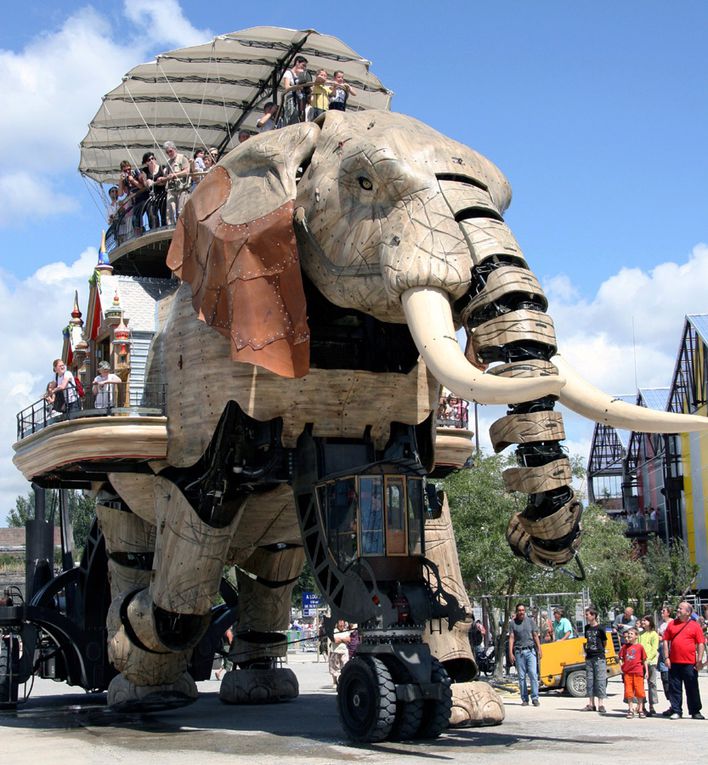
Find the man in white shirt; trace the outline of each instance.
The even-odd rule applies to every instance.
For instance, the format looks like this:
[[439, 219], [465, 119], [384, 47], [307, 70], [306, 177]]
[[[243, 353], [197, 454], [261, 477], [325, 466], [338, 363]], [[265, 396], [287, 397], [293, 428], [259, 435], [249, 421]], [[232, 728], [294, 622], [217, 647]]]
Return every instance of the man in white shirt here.
[[101, 361], [98, 366], [99, 374], [94, 378], [92, 386], [92, 391], [94, 395], [94, 407], [97, 409], [107, 409], [115, 404], [114, 390], [115, 386], [123, 381], [115, 374], [110, 372], [110, 364], [106, 361]]

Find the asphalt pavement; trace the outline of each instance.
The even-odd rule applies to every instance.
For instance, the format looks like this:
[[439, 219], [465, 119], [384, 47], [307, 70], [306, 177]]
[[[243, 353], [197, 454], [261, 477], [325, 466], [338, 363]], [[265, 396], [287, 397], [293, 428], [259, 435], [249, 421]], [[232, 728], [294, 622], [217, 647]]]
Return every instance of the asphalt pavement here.
[[[586, 702], [553, 692], [542, 696], [540, 707], [522, 707], [517, 693], [505, 693], [506, 720], [499, 727], [449, 730], [436, 740], [416, 743], [386, 743], [371, 745], [351, 745], [344, 735], [337, 716], [336, 697], [325, 663], [315, 663], [312, 652], [290, 655], [289, 664], [300, 682], [300, 698], [289, 703], [263, 706], [228, 706], [218, 700], [218, 680], [199, 682], [200, 699], [188, 707], [151, 715], [117, 714], [105, 708], [105, 694], [85, 694], [60, 683], [36, 679], [28, 700], [18, 706], [18, 711], [0, 711], [0, 725], [3, 741], [0, 758], [3, 765], [181, 765], [206, 765], [242, 763], [268, 765], [301, 761], [311, 765], [351, 762], [375, 765], [393, 763], [512, 763], [516, 765], [593, 764], [629, 759], [645, 765], [669, 761], [674, 765], [696, 761], [708, 740], [708, 723], [685, 718], [674, 722], [662, 717], [626, 720], [621, 681], [614, 677], [610, 682], [606, 716], [580, 711]], [[708, 702], [708, 675], [702, 671], [700, 681], [702, 697]], [[668, 706], [660, 691], [660, 711]]]

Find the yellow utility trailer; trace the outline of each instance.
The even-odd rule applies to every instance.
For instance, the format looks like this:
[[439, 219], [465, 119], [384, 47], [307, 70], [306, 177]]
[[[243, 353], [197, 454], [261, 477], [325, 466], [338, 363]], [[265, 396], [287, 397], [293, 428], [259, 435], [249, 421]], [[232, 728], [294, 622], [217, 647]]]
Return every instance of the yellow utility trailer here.
[[[542, 644], [543, 655], [540, 664], [540, 686], [542, 690], [565, 689], [572, 697], [584, 697], [586, 693], [586, 679], [584, 646], [586, 641], [584, 637], [579, 637], [566, 640]], [[619, 637], [608, 630], [608, 639], [606, 645], [606, 659], [608, 678], [620, 673], [619, 656]]]

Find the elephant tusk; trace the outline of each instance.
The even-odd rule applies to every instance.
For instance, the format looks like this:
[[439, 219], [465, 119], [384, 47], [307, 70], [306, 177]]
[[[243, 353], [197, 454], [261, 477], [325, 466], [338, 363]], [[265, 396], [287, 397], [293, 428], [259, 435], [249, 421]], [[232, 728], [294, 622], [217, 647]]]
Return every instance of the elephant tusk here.
[[560, 377], [553, 375], [529, 378], [507, 378], [491, 375], [486, 375], [468, 362], [458, 342], [453, 323], [451, 308], [447, 294], [441, 289], [430, 287], [416, 287], [403, 292], [401, 299], [408, 326], [414, 341], [431, 374], [457, 396], [483, 404], [515, 404], [551, 395], [557, 396], [564, 382]]
[[563, 405], [575, 412], [597, 422], [617, 428], [646, 433], [674, 433], [704, 431], [708, 430], [708, 418], [701, 416], [664, 412], [630, 404], [606, 394], [585, 380], [560, 356], [554, 356], [550, 361], [555, 365], [566, 382], [561, 391], [559, 399]]

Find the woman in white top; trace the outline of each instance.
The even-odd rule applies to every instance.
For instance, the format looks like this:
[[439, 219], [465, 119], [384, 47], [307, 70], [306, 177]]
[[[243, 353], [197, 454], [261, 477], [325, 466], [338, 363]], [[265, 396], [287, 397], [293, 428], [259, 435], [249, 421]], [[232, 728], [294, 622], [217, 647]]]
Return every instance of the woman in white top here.
[[53, 363], [53, 369], [55, 373], [56, 387], [54, 391], [55, 398], [54, 409], [61, 412], [68, 413], [74, 410], [80, 409], [80, 400], [77, 393], [73, 375], [71, 371], [67, 369], [65, 364], [62, 359], [56, 359]]

